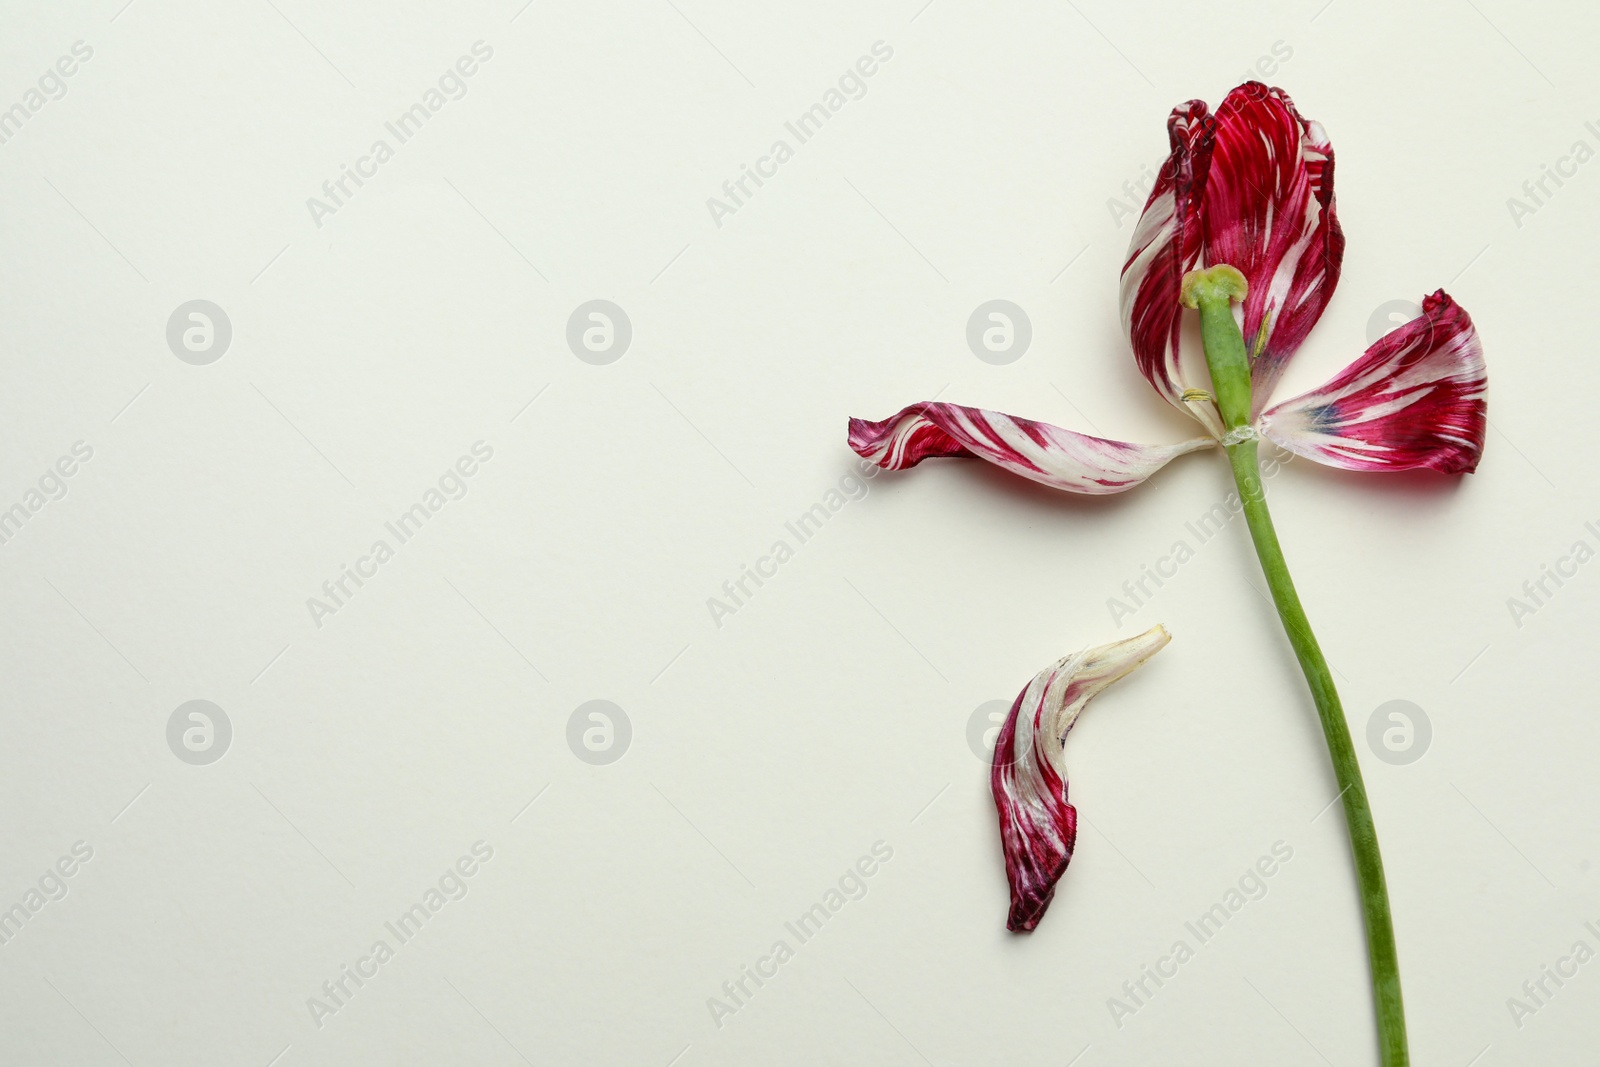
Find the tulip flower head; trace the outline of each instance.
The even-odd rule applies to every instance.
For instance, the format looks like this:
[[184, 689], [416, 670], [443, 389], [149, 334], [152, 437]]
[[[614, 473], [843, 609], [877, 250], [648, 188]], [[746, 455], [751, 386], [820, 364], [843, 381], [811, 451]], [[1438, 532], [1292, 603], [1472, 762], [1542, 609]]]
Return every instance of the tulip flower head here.
[[[1323, 464], [1352, 470], [1387, 471], [1429, 468], [1448, 474], [1472, 472], [1480, 458], [1485, 432], [1485, 364], [1469, 314], [1441, 289], [1423, 299], [1421, 316], [1383, 337], [1327, 384], [1267, 409], [1274, 385], [1328, 303], [1339, 278], [1345, 240], [1334, 210], [1332, 147], [1320, 124], [1301, 117], [1286, 94], [1251, 81], [1231, 92], [1214, 115], [1198, 99], [1175, 109], [1168, 122], [1171, 150], [1135, 229], [1121, 279], [1121, 319], [1138, 368], [1162, 398], [1198, 421], [1205, 434], [1171, 445], [1144, 445], [1098, 438], [1012, 415], [946, 403], [915, 403], [883, 421], [850, 420], [849, 445], [884, 469], [903, 470], [931, 457], [971, 456], [1058, 489], [1091, 494], [1118, 493], [1133, 487], [1179, 456], [1253, 434]], [[1248, 430], [1225, 426], [1212, 385], [1180, 343], [1183, 281], [1191, 271], [1214, 265], [1230, 265], [1244, 283], [1232, 313], [1246, 339], [1251, 405]]]
[[[1160, 397], [1195, 420], [1197, 435], [1172, 444], [1146, 445], [1096, 437], [1015, 415], [949, 403], [917, 402], [880, 421], [849, 420], [849, 446], [886, 470], [905, 470], [933, 457], [974, 457], [1044, 485], [1072, 493], [1109, 494], [1131, 490], [1180, 455], [1220, 447], [1230, 461], [1255, 545], [1292, 646], [1306, 673], [1341, 785], [1365, 908], [1385, 1065], [1406, 1063], [1405, 1037], [1387, 896], [1365, 793], [1338, 698], [1288, 573], [1261, 491], [1256, 452], [1259, 439], [1331, 467], [1376, 472], [1429, 469], [1445, 474], [1471, 473], [1482, 455], [1486, 424], [1486, 371], [1478, 335], [1467, 312], [1441, 289], [1422, 299], [1422, 315], [1381, 338], [1325, 385], [1272, 405], [1273, 388], [1334, 295], [1346, 242], [1334, 209], [1334, 150], [1321, 124], [1302, 117], [1285, 92], [1251, 81], [1231, 91], [1214, 113], [1199, 99], [1175, 108], [1168, 121], [1170, 151], [1133, 234], [1121, 276], [1120, 315], [1135, 364]], [[1085, 701], [1168, 642], [1159, 626], [1147, 634], [1059, 661], [1023, 688], [999, 736], [991, 778], [1011, 892], [1010, 930], [1030, 931], [1038, 924], [1072, 855], [1077, 813], [1067, 800], [1062, 741]], [[1199, 312], [1201, 351], [1185, 351], [1181, 326], [1187, 310]]]

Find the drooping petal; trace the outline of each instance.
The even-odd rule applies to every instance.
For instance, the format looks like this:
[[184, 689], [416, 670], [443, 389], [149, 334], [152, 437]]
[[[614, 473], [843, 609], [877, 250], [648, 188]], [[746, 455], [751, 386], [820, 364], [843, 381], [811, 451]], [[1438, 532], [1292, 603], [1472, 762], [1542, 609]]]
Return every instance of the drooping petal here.
[[1380, 339], [1327, 385], [1270, 408], [1258, 422], [1263, 435], [1291, 451], [1329, 465], [1352, 470], [1387, 471], [1427, 468], [1450, 474], [1473, 472], [1482, 452], [1486, 426], [1486, 369], [1478, 336], [1468, 313], [1441, 290], [1424, 299], [1422, 315]]
[[1114, 494], [1134, 487], [1176, 456], [1216, 444], [1207, 436], [1168, 446], [1147, 446], [1093, 437], [1051, 425], [983, 409], [936, 402], [924, 402], [908, 406], [890, 418], [876, 422], [851, 418], [849, 425], [849, 444], [859, 454], [887, 470], [905, 470], [930, 457], [976, 457], [1050, 487], [1086, 494]]
[[1223, 431], [1213, 403], [1203, 400], [1185, 402], [1182, 398], [1187, 389], [1207, 389], [1210, 381], [1186, 379], [1180, 359], [1179, 336], [1180, 317], [1179, 294], [1181, 277], [1199, 264], [1202, 246], [1200, 207], [1205, 191], [1216, 123], [1203, 101], [1193, 100], [1173, 110], [1168, 120], [1170, 155], [1162, 167], [1133, 234], [1121, 277], [1120, 300], [1121, 319], [1140, 371], [1166, 400], [1195, 417], [1216, 436]]
[[995, 744], [991, 777], [1011, 895], [1008, 929], [1019, 933], [1033, 930], [1044, 914], [1071, 859], [1075, 842], [1077, 819], [1075, 807], [1068, 802], [1063, 746], [1066, 735], [1089, 700], [1148, 659], [1171, 640], [1167, 630], [1158, 625], [1144, 634], [1070, 655], [1037, 674], [1015, 701]]
[[1255, 414], [1264, 407], [1287, 362], [1322, 313], [1338, 282], [1345, 240], [1335, 214], [1333, 149], [1321, 125], [1300, 116], [1286, 93], [1251, 81], [1231, 92], [1216, 113], [1215, 143], [1201, 211], [1204, 227], [1204, 258], [1207, 265], [1231, 264], [1245, 275], [1250, 289], [1243, 306], [1243, 335], [1252, 352], [1262, 345], [1251, 371]]

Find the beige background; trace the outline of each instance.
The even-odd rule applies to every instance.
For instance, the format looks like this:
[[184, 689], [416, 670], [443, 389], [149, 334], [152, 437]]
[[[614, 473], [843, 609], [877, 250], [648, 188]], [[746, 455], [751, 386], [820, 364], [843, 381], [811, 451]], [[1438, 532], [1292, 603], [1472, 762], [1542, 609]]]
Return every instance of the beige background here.
[[[1167, 110], [1265, 71], [1332, 135], [1348, 249], [1340, 291], [1284, 382], [1284, 394], [1319, 383], [1361, 351], [1383, 306], [1445, 285], [1477, 318], [1491, 369], [1491, 433], [1480, 473], [1460, 481], [1337, 474], [1296, 460], [1273, 481], [1279, 528], [1349, 706], [1386, 850], [1417, 1063], [1458, 1066], [1580, 1062], [1595, 1042], [1600, 963], [1587, 964], [1519, 1027], [1506, 1002], [1598, 925], [1594, 618], [1600, 565], [1586, 565], [1519, 627], [1506, 603], [1597, 523], [1593, 319], [1600, 164], [1586, 164], [1521, 218], [1506, 203], [1583, 141], [1600, 150], [1591, 8], [1481, 0], [1423, 4], [1004, 4], [509, 3], [318, 5], [296, 0], [8, 3], [0, 43], [0, 110], [20, 102], [79, 40], [93, 51], [0, 147], [0, 510], [20, 502], [80, 440], [93, 453], [0, 549], [0, 909], [63, 885], [0, 950], [0, 1062], [15, 1064], [1078, 1064], [1371, 1064], [1374, 1048], [1351, 866], [1316, 723], [1239, 524], [1209, 542], [1121, 629], [1106, 604], [1229, 489], [1215, 455], [1189, 456], [1123, 499], [1068, 499], [959, 463], [874, 479], [802, 545], [785, 528], [854, 470], [843, 423], [937, 394], [1129, 440], [1173, 441], [1190, 429], [1135, 373], [1116, 324], [1116, 277], [1132, 222], [1112, 206], [1164, 156]], [[1084, 826], [1073, 867], [1036, 935], [1012, 937], [984, 765], [967, 744], [970, 719], [1058, 655], [1159, 621], [1175, 642], [1086, 715], [1066, 755]], [[1252, 901], [1119, 1028], [1108, 1004], [1279, 841], [1294, 853]], [[706, 205], [881, 40], [893, 57], [719, 227]], [[967, 348], [967, 317], [991, 298], [1024, 308], [1033, 340], [1020, 360], [991, 366]], [[625, 309], [633, 339], [617, 361], [595, 366], [568, 350], [568, 317], [595, 298]], [[1390, 765], [1365, 743], [1367, 718], [1388, 700], [1412, 701], [1433, 725], [1422, 759]], [[168, 348], [168, 317], [196, 298], [222, 308], [233, 334], [220, 360], [193, 366]], [[188, 700], [213, 701], [233, 728], [222, 759], [192, 766], [168, 747], [168, 719]], [[568, 748], [568, 718], [591, 700], [613, 701], [632, 728], [623, 758], [597, 766]], [[785, 930], [879, 842], [893, 854], [806, 944]], [[493, 452], [410, 540], [385, 532], [479, 442]], [[491, 53], [405, 144], [385, 131], [482, 40]], [[706, 603], [782, 537], [794, 555], [719, 627]], [[720, 1027], [707, 1004], [782, 938], [794, 952]], [[307, 1003], [382, 938], [399, 947], [318, 1026]], [[306, 603], [383, 538], [395, 553], [318, 622]], [[382, 137], [395, 152], [318, 221], [306, 204]], [[385, 929], [441, 880], [464, 887], [403, 944]], [[46, 873], [79, 842], [93, 854], [60, 883]]]

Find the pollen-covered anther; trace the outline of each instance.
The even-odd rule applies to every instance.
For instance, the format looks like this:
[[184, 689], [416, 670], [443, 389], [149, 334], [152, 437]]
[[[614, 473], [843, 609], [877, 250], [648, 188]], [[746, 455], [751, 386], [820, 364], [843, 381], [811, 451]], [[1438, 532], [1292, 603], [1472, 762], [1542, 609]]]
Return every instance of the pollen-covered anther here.
[[1248, 285], [1245, 276], [1237, 269], [1225, 263], [1190, 271], [1182, 277], [1179, 298], [1182, 306], [1192, 309], [1198, 308], [1202, 299], [1229, 299], [1242, 302], [1248, 293]]

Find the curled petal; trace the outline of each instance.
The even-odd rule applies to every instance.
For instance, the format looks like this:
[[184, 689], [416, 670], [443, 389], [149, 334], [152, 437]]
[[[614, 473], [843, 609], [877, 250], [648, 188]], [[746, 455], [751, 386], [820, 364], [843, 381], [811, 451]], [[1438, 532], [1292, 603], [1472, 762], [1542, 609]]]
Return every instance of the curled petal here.
[[1202, 247], [1201, 203], [1204, 196], [1216, 123], [1203, 101], [1193, 100], [1173, 110], [1168, 120], [1170, 153], [1160, 172], [1133, 234], [1121, 277], [1120, 314], [1139, 370], [1165, 399], [1194, 416], [1216, 436], [1222, 433], [1221, 421], [1210, 401], [1184, 401], [1185, 391], [1208, 387], [1209, 380], [1187, 380], [1181, 365], [1179, 345], [1180, 308], [1178, 300], [1182, 275], [1199, 265]]
[[1118, 493], [1137, 485], [1176, 456], [1216, 444], [1212, 438], [1197, 438], [1171, 446], [1146, 446], [1093, 437], [1050, 425], [983, 409], [936, 402], [924, 402], [908, 406], [890, 418], [877, 422], [851, 418], [849, 426], [849, 444], [859, 454], [887, 470], [905, 470], [930, 457], [976, 457], [1053, 488], [1094, 495]]
[[1136, 637], [1086, 650], [1064, 658], [1038, 674], [1018, 696], [996, 741], [990, 782], [997, 808], [1011, 897], [1007, 928], [1015, 932], [1032, 931], [1041, 919], [1073, 854], [1077, 822], [1076, 809], [1068, 802], [1063, 748], [1065, 737], [1087, 702], [1102, 690], [1143, 663], [1170, 641], [1169, 633], [1160, 625]]
[[1322, 313], [1338, 282], [1345, 240], [1335, 214], [1332, 147], [1321, 125], [1300, 116], [1287, 94], [1251, 81], [1232, 91], [1217, 110], [1215, 141], [1202, 209], [1205, 263], [1232, 265], [1245, 275], [1250, 289], [1243, 305], [1243, 334], [1252, 351], [1262, 345], [1252, 368], [1252, 388], [1257, 413], [1264, 407], [1287, 362]]
[[1259, 422], [1263, 435], [1293, 452], [1335, 467], [1367, 471], [1391, 471], [1426, 468], [1452, 474], [1473, 472], [1481, 455], [1486, 430], [1486, 369], [1478, 336], [1467, 312], [1441, 290], [1424, 299], [1422, 315], [1380, 339], [1327, 385], [1268, 409]]

